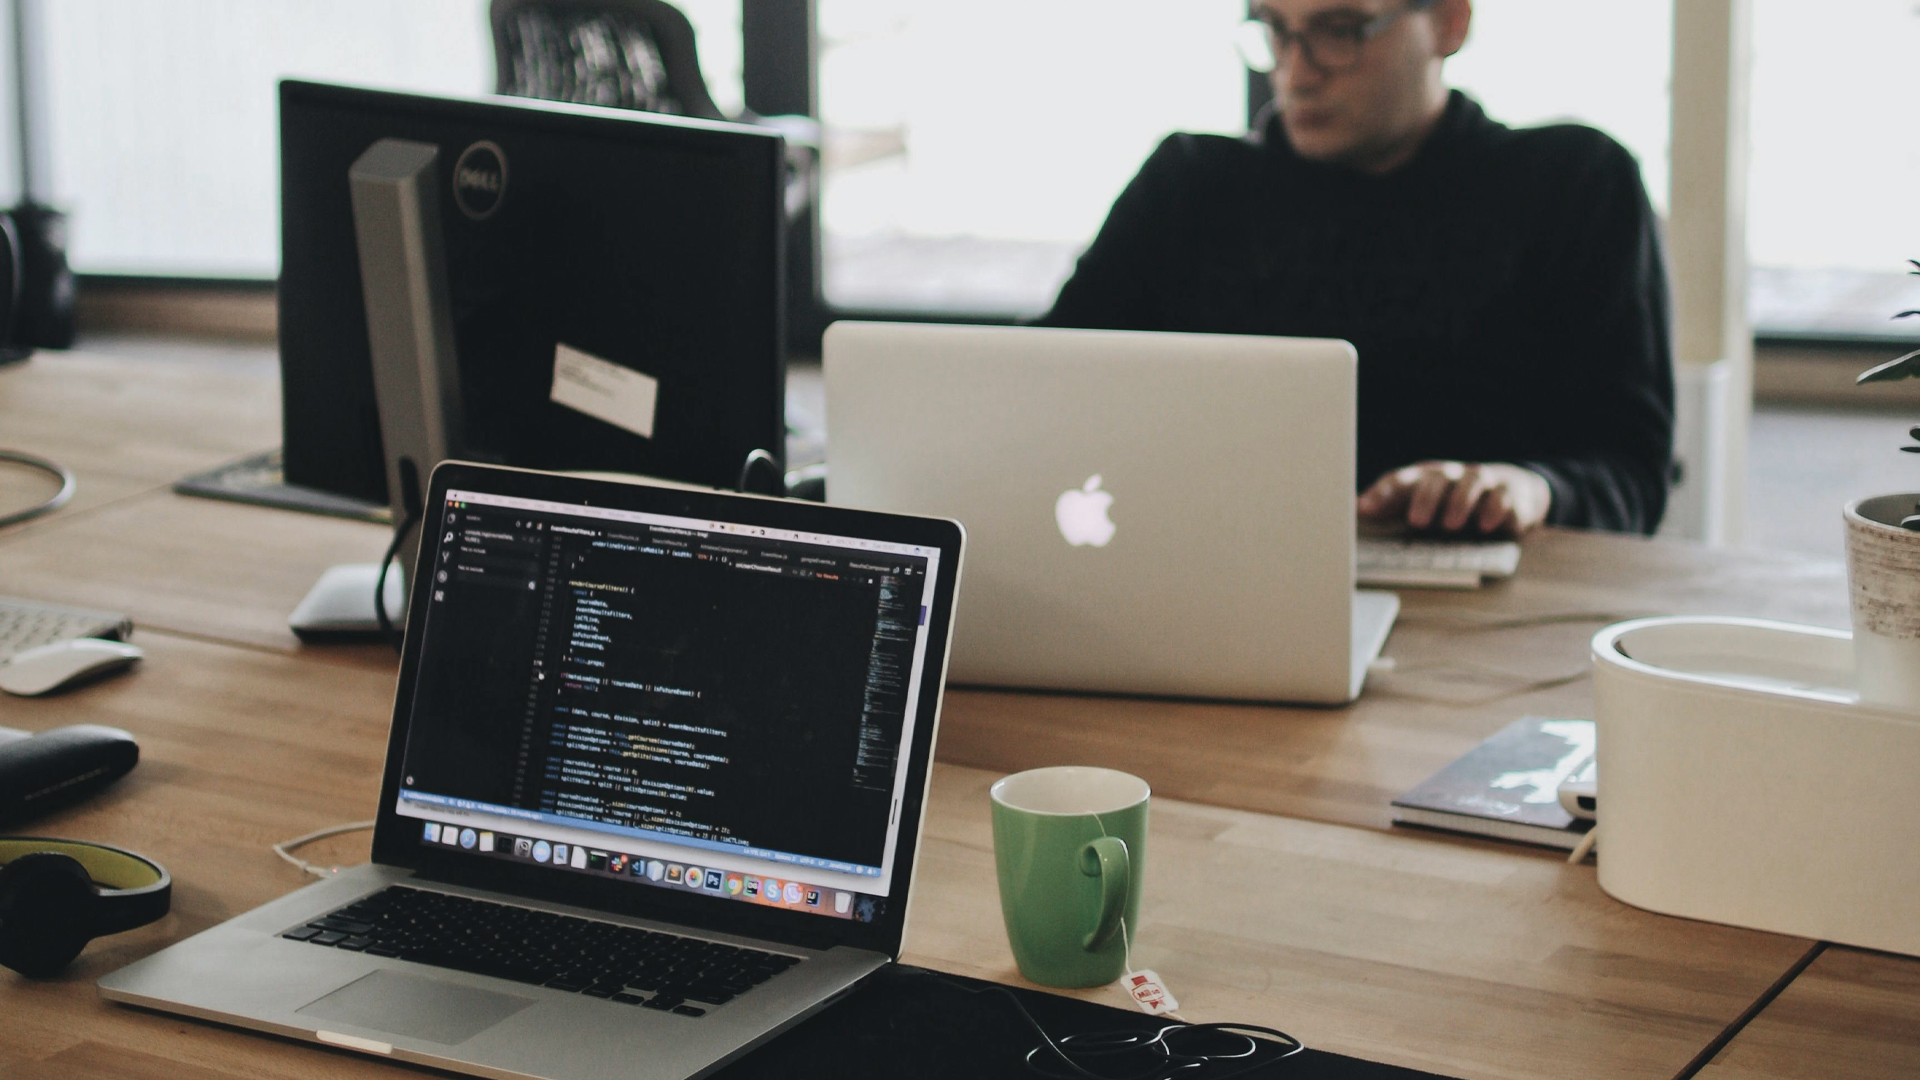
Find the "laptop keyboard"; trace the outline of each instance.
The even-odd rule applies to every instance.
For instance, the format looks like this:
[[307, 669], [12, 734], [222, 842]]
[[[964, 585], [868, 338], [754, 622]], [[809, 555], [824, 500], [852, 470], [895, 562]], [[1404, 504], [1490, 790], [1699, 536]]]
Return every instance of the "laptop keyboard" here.
[[700, 1016], [798, 963], [795, 957], [499, 903], [393, 885], [281, 935], [288, 939], [517, 981], [690, 1016]]

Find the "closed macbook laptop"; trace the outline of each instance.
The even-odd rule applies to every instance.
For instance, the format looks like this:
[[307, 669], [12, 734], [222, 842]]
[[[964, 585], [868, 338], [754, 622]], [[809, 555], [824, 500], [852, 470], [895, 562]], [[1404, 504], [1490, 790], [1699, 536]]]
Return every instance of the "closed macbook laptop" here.
[[1397, 597], [1353, 588], [1356, 353], [1342, 340], [841, 322], [829, 327], [823, 344], [830, 503], [957, 518], [969, 529], [969, 596], [955, 630], [952, 679], [973, 684], [1334, 704], [1353, 700], [1397, 613]]
[[746, 496], [448, 463], [433, 472], [370, 863], [290, 894], [102, 978], [109, 999], [494, 1078], [687, 1077], [706, 1072], [815, 1010], [900, 953], [964, 540], [954, 523]]

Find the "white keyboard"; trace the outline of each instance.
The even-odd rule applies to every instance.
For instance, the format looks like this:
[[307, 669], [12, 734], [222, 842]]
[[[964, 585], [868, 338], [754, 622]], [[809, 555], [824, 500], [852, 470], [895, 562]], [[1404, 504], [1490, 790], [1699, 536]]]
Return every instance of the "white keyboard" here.
[[1512, 541], [1479, 541], [1418, 538], [1360, 536], [1356, 543], [1356, 583], [1361, 586], [1382, 587], [1471, 589], [1481, 587], [1486, 580], [1510, 577], [1517, 569], [1520, 558], [1520, 545]]
[[5, 662], [18, 652], [60, 641], [84, 637], [97, 637], [123, 640], [131, 631], [131, 624], [126, 616], [114, 613], [65, 607], [0, 596], [0, 662]]

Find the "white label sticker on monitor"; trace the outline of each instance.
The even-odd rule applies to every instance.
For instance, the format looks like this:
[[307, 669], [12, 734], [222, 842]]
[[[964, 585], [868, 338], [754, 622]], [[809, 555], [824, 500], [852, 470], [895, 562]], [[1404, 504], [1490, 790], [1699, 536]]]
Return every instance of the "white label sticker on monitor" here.
[[647, 438], [653, 436], [658, 380], [648, 375], [597, 357], [559, 342], [556, 346], [551, 401]]

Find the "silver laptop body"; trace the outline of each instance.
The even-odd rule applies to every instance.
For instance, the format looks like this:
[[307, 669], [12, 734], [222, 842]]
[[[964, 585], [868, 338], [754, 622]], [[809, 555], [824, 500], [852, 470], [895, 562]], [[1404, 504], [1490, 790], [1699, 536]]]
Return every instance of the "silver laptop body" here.
[[1396, 596], [1353, 589], [1356, 353], [1342, 340], [842, 322], [828, 328], [823, 346], [830, 503], [955, 517], [970, 533], [969, 595], [956, 627], [951, 680], [974, 684], [1334, 704], [1355, 698], [1398, 610]]
[[[448, 463], [434, 471], [371, 862], [257, 908], [100, 979], [106, 998], [484, 1077], [694, 1077], [727, 1062], [833, 1000], [901, 951], [964, 536], [955, 523], [840, 510], [812, 504]], [[429, 894], [440, 909], [478, 912], [460, 897], [509, 905], [522, 926], [557, 915], [588, 920], [587, 931], [540, 955], [565, 971], [604, 970], [618, 943], [657, 932], [706, 956], [773, 957], [784, 969], [722, 1003], [659, 1007], [634, 975], [619, 997], [579, 990], [568, 973], [546, 981], [479, 973], [368, 952], [353, 941], [294, 940], [331, 915], [348, 923], [396, 886]], [[520, 688], [495, 716], [499, 680]], [[262, 849], [261, 873], [287, 869]], [[685, 966], [717, 972], [722, 960]]]

